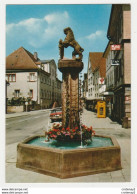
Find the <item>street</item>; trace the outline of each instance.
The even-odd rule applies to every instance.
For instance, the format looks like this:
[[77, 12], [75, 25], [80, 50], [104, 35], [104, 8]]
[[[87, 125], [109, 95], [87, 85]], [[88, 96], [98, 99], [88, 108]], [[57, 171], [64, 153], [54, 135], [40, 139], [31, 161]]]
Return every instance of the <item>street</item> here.
[[122, 170], [85, 176], [71, 178], [65, 179], [61, 179], [54, 177], [45, 175], [30, 171], [20, 169], [16, 167], [17, 145], [19, 142], [30, 136], [40, 134], [44, 135], [44, 131], [47, 130], [48, 121], [51, 126], [49, 115], [50, 110], [46, 110], [32, 111], [32, 112], [6, 115], [7, 119], [6, 120], [6, 182], [9, 183], [44, 183], [61, 182], [59, 183], [66, 182], [130, 182], [131, 178], [131, 160], [131, 148], [130, 129], [121, 128], [123, 127], [116, 122], [112, 122], [109, 118], [97, 118], [95, 113], [84, 109], [82, 116], [82, 121], [84, 125], [91, 126], [91, 124], [94, 130], [95, 130], [97, 135], [110, 135], [116, 137], [117, 140], [121, 148], [121, 152]]
[[30, 115], [25, 115], [21, 117], [22, 116], [8, 118], [6, 122], [6, 144], [8, 145], [14, 143], [19, 142], [28, 137], [34, 135], [40, 134], [44, 134], [44, 131], [47, 130], [48, 121], [50, 124], [49, 113], [51, 111], [47, 110], [45, 111], [43, 110], [39, 112], [39, 111], [32, 112]]

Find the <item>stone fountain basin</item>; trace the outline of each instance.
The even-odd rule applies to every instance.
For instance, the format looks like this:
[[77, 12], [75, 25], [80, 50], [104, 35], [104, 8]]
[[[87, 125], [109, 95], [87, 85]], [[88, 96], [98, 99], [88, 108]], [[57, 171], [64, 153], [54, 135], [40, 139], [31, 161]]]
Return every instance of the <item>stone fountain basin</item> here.
[[121, 154], [120, 147], [117, 141], [114, 137], [106, 136], [102, 136], [96, 135], [96, 137], [100, 137], [111, 138], [111, 140], [113, 144], [113, 146], [105, 147], [89, 148], [69, 149], [62, 149], [45, 147], [35, 146], [26, 143], [33, 139], [41, 136], [35, 136], [28, 138], [22, 142], [18, 144], [17, 149], [17, 160], [16, 167], [37, 172], [40, 173], [57, 177], [62, 178], [68, 178], [87, 175], [100, 173], [118, 170], [121, 169]]

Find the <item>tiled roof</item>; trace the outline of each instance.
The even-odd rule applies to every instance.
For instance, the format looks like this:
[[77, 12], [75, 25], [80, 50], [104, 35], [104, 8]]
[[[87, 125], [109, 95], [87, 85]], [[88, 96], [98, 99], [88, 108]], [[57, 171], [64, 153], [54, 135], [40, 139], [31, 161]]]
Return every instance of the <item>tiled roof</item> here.
[[44, 64], [49, 63], [52, 61], [55, 61], [52, 59], [48, 59], [50, 60], [40, 60], [40, 62]]
[[89, 55], [89, 59], [91, 63], [91, 68], [93, 73], [95, 70], [99, 65], [99, 61], [100, 61], [103, 55], [103, 52], [90, 52]]
[[18, 69], [16, 70], [21, 69], [38, 69], [38, 68], [36, 64], [37, 60], [34, 58], [33, 54], [28, 51], [22, 47], [21, 47], [6, 57], [6, 68], [7, 70]]
[[100, 78], [101, 77], [106, 77], [106, 59], [102, 57], [99, 63]]

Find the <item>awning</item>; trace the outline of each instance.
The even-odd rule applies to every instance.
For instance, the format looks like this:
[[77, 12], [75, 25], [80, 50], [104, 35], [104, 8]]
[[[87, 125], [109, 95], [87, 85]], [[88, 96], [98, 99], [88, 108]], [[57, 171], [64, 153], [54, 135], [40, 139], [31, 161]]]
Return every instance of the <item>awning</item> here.
[[110, 91], [106, 92], [108, 91], [102, 93], [103, 96], [113, 96], [114, 94], [114, 92], [108, 92]]
[[91, 98], [93, 99], [86, 98], [87, 101], [95, 101], [102, 100], [102, 97], [99, 97], [95, 98]]

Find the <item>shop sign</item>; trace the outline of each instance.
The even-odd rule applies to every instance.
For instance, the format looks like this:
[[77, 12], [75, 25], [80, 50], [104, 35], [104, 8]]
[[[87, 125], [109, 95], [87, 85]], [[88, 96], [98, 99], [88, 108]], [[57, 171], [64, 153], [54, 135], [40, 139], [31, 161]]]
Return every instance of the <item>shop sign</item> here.
[[120, 65], [120, 60], [118, 59], [111, 59], [111, 66], [116, 66]]
[[98, 81], [99, 84], [104, 84], [105, 83], [105, 79], [103, 78], [99, 78]]
[[111, 45], [111, 51], [120, 50], [121, 49], [121, 45]]

